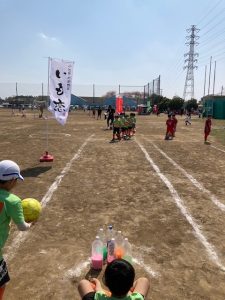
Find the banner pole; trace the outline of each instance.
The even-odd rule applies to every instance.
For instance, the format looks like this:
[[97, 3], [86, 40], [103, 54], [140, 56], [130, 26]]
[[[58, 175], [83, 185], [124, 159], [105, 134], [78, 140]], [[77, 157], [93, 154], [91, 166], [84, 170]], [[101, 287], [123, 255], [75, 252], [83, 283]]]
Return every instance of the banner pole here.
[[49, 134], [48, 113], [48, 103], [50, 99], [49, 90], [50, 89], [49, 84], [50, 65], [51, 58], [49, 56], [48, 59], [48, 72], [47, 95], [46, 105], [47, 110], [46, 115], [46, 149], [45, 154], [40, 157], [40, 162], [52, 162], [54, 158], [53, 156], [48, 153], [49, 139]]
[[47, 100], [47, 111], [46, 126], [46, 150], [48, 153], [49, 141], [49, 131], [48, 116], [48, 103], [50, 99], [49, 92], [49, 83], [50, 67], [50, 62], [51, 58], [49, 56], [48, 59], [48, 84], [47, 88], [48, 96], [46, 102]]

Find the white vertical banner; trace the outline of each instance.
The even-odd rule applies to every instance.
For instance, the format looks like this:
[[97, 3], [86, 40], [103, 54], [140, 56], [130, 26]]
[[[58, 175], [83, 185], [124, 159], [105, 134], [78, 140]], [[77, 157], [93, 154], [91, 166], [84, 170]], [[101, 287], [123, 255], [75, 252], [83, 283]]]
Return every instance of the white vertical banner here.
[[71, 90], [72, 86], [73, 68], [74, 63], [66, 61], [60, 60], [50, 59], [49, 70], [49, 92], [50, 104], [48, 109], [54, 116], [59, 123], [63, 125], [65, 124], [67, 119], [71, 101]]

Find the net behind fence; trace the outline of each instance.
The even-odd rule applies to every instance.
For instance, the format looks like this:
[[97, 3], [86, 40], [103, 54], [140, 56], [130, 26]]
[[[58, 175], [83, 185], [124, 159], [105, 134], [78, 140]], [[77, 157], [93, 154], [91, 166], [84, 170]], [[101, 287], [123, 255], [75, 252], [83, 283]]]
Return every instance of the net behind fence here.
[[144, 86], [144, 93], [145, 97], [149, 97], [150, 96], [153, 94], [160, 95], [161, 91], [160, 82], [160, 75], [159, 77], [155, 79], [151, 82]]

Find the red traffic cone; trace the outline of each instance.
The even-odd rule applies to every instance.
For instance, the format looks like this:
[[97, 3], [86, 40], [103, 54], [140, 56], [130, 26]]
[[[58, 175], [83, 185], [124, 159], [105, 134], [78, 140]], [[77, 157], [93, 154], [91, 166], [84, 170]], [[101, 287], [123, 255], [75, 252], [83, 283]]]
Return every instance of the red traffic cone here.
[[40, 157], [40, 162], [52, 162], [54, 159], [54, 157], [47, 152], [49, 151], [46, 151], [45, 154]]

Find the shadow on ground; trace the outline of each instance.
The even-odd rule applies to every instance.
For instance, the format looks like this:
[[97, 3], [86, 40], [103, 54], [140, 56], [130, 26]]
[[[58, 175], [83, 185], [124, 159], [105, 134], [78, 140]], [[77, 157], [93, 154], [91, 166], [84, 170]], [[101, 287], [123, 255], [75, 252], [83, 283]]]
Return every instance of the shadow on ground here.
[[95, 270], [91, 268], [92, 269], [88, 269], [90, 270], [86, 273], [85, 278], [85, 279], [90, 280], [92, 278], [98, 278], [99, 274], [100, 276], [101, 270]]
[[28, 168], [21, 171], [22, 176], [25, 177], [38, 177], [39, 175], [48, 171], [53, 167], [50, 166], [38, 166], [36, 167]]

